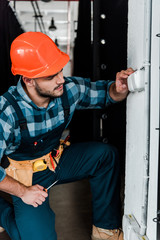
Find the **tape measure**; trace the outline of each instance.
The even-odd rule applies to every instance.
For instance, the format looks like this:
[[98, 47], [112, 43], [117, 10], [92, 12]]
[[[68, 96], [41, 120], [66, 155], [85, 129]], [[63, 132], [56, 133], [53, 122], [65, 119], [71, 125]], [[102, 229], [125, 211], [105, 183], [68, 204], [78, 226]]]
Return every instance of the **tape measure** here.
[[34, 162], [33, 167], [33, 171], [36, 172], [45, 170], [47, 167], [46, 162], [45, 164], [44, 160], [36, 160], [38, 161]]

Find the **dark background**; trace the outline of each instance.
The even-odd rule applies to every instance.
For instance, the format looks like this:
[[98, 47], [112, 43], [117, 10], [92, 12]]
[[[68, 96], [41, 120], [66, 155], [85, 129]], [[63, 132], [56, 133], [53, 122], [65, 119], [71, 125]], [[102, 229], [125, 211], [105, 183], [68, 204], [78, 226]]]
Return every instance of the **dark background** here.
[[[128, 8], [128, 0], [93, 0], [93, 41], [91, 41], [91, 31], [89, 30], [91, 27], [91, 17], [90, 13], [91, 11], [90, 0], [81, 0], [79, 3], [79, 16], [77, 37], [75, 41], [74, 62], [74, 70], [73, 75], [85, 77], [90, 77], [94, 81], [101, 79], [106, 79], [115, 80], [116, 73], [127, 68], [127, 40]], [[84, 110], [76, 112], [70, 126], [72, 140], [75, 142], [81, 141], [96, 140], [101, 141], [115, 145], [119, 151], [122, 164], [122, 171], [124, 170], [125, 152], [126, 119], [126, 102], [125, 100], [121, 102], [110, 106], [106, 109], [102, 110]], [[100, 133], [100, 119], [102, 119], [103, 125], [102, 133]], [[101, 40], [105, 41], [105, 45], [101, 43]], [[101, 16], [105, 14], [105, 18]]]

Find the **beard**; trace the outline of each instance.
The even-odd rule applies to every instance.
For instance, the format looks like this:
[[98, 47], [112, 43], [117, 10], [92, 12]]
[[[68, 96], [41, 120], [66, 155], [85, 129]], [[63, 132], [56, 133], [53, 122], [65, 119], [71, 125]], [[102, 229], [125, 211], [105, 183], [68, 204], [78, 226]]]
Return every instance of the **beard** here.
[[41, 88], [40, 87], [35, 81], [36, 85], [35, 83], [35, 89], [38, 95], [42, 97], [46, 98], [50, 97], [48, 98], [55, 98], [59, 97], [63, 94], [63, 90], [60, 92], [56, 94], [55, 90], [56, 90], [62, 85], [59, 85], [51, 91], [50, 90], [46, 91]]

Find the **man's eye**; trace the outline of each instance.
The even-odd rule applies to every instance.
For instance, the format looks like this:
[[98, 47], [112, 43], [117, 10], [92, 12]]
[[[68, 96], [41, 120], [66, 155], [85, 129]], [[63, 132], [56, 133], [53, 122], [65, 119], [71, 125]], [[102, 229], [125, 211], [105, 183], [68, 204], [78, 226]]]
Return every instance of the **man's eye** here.
[[63, 67], [57, 74], [50, 76], [45, 79], [50, 80], [51, 80], [56, 76], [63, 71]]
[[47, 80], [52, 80], [54, 76], [50, 77], [48, 77]]

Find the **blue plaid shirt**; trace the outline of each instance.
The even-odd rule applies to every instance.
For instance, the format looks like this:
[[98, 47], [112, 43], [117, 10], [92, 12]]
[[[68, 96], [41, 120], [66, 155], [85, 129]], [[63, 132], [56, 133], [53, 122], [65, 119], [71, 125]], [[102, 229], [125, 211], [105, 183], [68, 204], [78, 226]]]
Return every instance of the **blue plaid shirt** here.
[[[8, 91], [15, 97], [27, 121], [27, 126], [31, 137], [38, 136], [52, 130], [64, 122], [64, 114], [62, 105], [61, 98], [55, 98], [51, 100], [47, 108], [40, 107], [36, 106], [25, 92], [21, 84], [21, 79], [16, 86], [10, 87]], [[109, 96], [109, 88], [113, 81], [106, 80], [108, 81], [103, 80], [92, 82], [89, 79], [77, 77], [65, 77], [67, 91], [70, 107], [70, 121], [72, 117], [75, 109], [98, 109], [103, 108], [108, 105], [116, 102]], [[14, 109], [2, 95], [0, 98], [0, 160], [4, 154], [7, 155], [13, 152], [17, 149], [20, 144], [21, 139], [20, 128], [18, 124], [17, 114]], [[0, 166], [0, 181], [3, 180], [6, 174], [5, 170]]]

